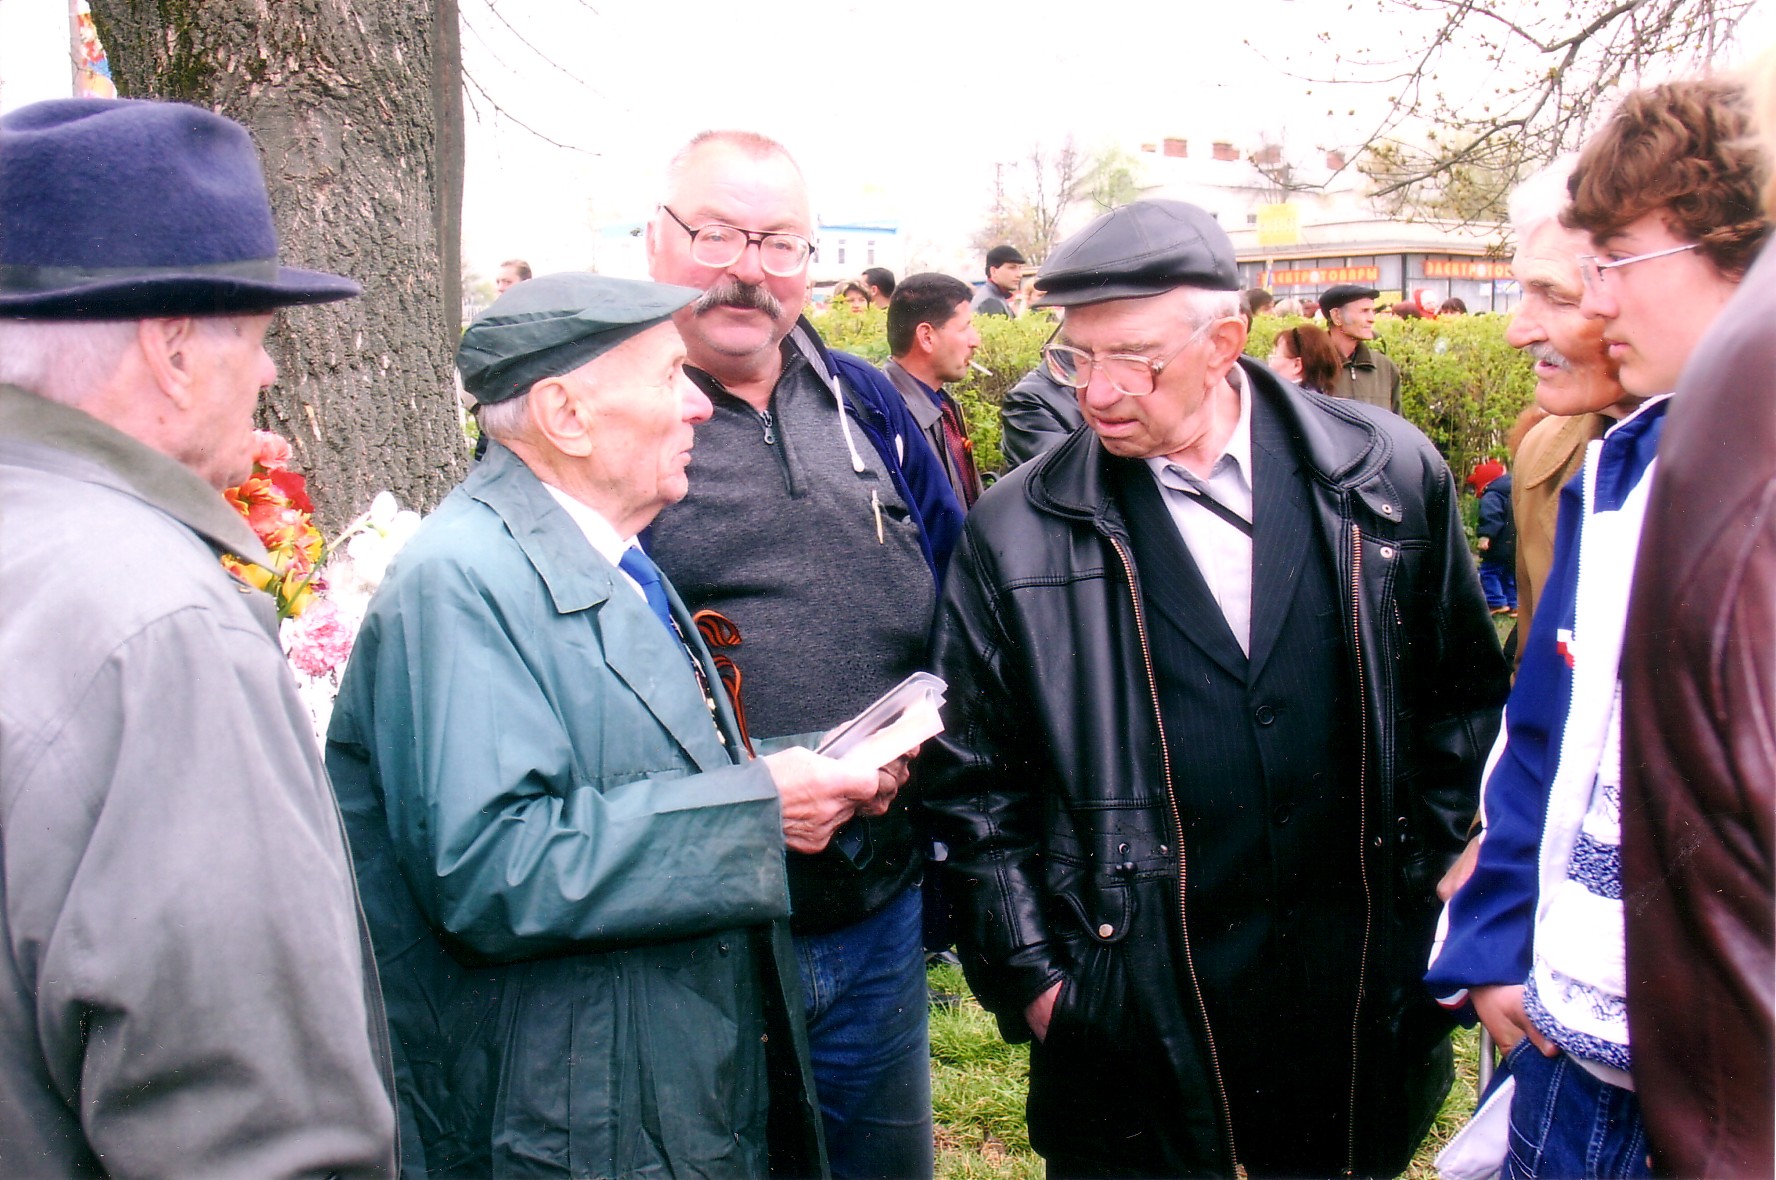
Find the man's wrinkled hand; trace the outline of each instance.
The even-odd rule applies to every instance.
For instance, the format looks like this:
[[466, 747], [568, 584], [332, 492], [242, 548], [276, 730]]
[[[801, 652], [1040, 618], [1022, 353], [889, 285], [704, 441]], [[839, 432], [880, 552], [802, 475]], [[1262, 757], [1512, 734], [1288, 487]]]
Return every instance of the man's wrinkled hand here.
[[1520, 985], [1491, 985], [1470, 988], [1470, 999], [1480, 1020], [1502, 1051], [1509, 1052], [1524, 1036], [1528, 1036], [1543, 1056], [1552, 1057], [1558, 1054], [1558, 1047], [1537, 1030], [1526, 1013], [1523, 1002], [1524, 987]]
[[792, 851], [809, 855], [824, 850], [835, 832], [859, 812], [875, 805], [881, 790], [880, 771], [855, 769], [851, 766], [798, 746], [763, 757], [779, 793], [785, 844]]
[[877, 817], [887, 814], [900, 790], [910, 778], [910, 761], [918, 753], [916, 748], [877, 771], [877, 787], [875, 796], [870, 802], [859, 809], [861, 815]]

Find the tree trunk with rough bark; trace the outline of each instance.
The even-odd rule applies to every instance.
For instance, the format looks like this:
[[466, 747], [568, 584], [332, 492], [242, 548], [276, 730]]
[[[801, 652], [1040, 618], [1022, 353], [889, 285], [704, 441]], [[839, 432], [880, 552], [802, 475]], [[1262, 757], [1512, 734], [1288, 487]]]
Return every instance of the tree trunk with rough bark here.
[[333, 533], [386, 487], [409, 507], [429, 509], [459, 480], [468, 463], [455, 398], [453, 355], [460, 324], [460, 208], [463, 159], [457, 0], [91, 0], [121, 95], [187, 101], [213, 109], [249, 127], [261, 153], [285, 264], [348, 274], [364, 287], [361, 299], [281, 312], [267, 343], [281, 376], [260, 401], [261, 424], [288, 436], [310, 483], [322, 527]]

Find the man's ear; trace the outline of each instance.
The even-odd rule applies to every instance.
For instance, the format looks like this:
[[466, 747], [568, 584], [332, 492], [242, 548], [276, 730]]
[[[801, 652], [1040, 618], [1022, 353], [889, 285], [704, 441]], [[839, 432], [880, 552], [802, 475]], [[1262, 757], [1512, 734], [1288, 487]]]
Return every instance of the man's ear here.
[[199, 329], [193, 317], [142, 319], [137, 326], [137, 339], [148, 370], [160, 392], [180, 410], [188, 409], [195, 395], [194, 382], [193, 352]]
[[918, 350], [929, 354], [934, 349], [936, 333], [936, 329], [930, 322], [920, 322], [915, 329], [915, 344]]
[[590, 453], [592, 434], [588, 407], [563, 378], [553, 377], [539, 381], [531, 387], [527, 400], [530, 424], [539, 436], [558, 452], [574, 457], [583, 457]]
[[1244, 349], [1248, 334], [1243, 316], [1232, 316], [1220, 320], [1209, 329], [1207, 336], [1210, 347], [1207, 369], [1210, 382], [1222, 380], [1237, 361]]

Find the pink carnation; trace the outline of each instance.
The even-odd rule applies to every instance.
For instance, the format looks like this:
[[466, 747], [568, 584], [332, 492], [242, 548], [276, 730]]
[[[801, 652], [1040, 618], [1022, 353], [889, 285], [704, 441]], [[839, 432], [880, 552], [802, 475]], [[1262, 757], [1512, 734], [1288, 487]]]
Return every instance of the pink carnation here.
[[297, 670], [311, 677], [320, 677], [343, 665], [352, 650], [356, 630], [332, 602], [318, 597], [308, 609], [285, 624], [285, 647], [291, 663]]
[[287, 468], [292, 456], [292, 449], [288, 440], [274, 432], [254, 430], [254, 462], [266, 471], [279, 471]]

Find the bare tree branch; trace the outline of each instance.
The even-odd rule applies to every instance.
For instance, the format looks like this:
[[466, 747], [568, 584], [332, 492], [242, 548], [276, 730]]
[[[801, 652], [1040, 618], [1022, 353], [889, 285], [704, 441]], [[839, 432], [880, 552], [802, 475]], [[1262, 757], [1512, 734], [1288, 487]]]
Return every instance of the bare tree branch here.
[[[1489, 5], [1482, 0], [1391, 0], [1400, 11], [1436, 15], [1439, 24], [1396, 73], [1375, 76], [1373, 66], [1386, 64], [1359, 53], [1339, 60], [1372, 72], [1371, 82], [1398, 83], [1402, 88], [1351, 157], [1373, 184], [1373, 194], [1398, 215], [1488, 219], [1501, 215], [1504, 196], [1523, 174], [1576, 147], [1607, 110], [1610, 94], [1656, 70], [1704, 69], [1721, 46], [1729, 42], [1755, 0], [1577, 0], [1553, 13], [1533, 2]], [[1425, 90], [1442, 62], [1454, 54], [1487, 62], [1502, 83], [1496, 91], [1455, 99]]]
[[[517, 118], [494, 98], [480, 82], [465, 69], [464, 74], [465, 85], [481, 96], [496, 113], [533, 136], [553, 146], [592, 157], [599, 157], [601, 153], [556, 140]], [[478, 117], [480, 111], [476, 108]]]
[[493, 16], [523, 45], [544, 62], [569, 79], [598, 97], [610, 101], [608, 97], [591, 84], [568, 69], [525, 37], [498, 9], [494, 0], [486, 0], [487, 11]]

